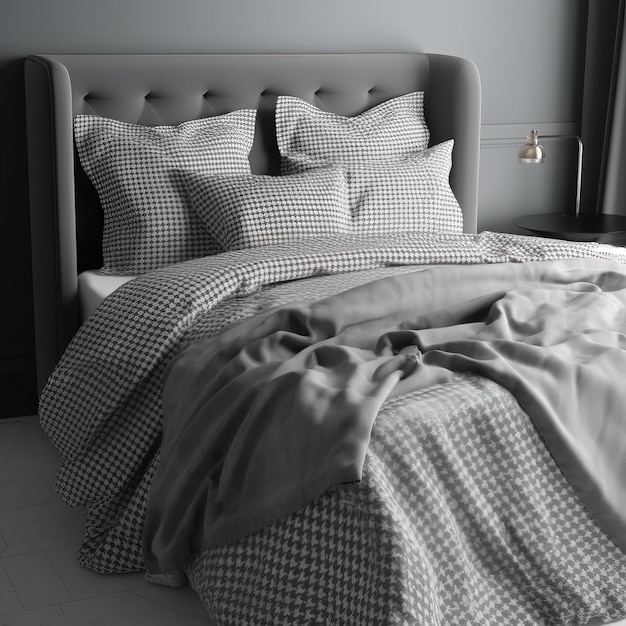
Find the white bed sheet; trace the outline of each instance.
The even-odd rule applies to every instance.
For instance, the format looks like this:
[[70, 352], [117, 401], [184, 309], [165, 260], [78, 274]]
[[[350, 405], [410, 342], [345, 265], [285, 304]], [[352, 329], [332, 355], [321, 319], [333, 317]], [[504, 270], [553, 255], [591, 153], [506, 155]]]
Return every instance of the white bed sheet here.
[[134, 278], [134, 276], [108, 275], [101, 274], [99, 270], [88, 270], [79, 274], [78, 279], [78, 292], [81, 322], [85, 321], [93, 312], [104, 299], [122, 285]]
[[[105, 298], [122, 285], [136, 277], [133, 276], [111, 275], [102, 275], [99, 270], [87, 270], [78, 275], [78, 292], [79, 298], [81, 323], [87, 319]], [[604, 250], [617, 255], [623, 253], [623, 248], [605, 244], [597, 244]]]

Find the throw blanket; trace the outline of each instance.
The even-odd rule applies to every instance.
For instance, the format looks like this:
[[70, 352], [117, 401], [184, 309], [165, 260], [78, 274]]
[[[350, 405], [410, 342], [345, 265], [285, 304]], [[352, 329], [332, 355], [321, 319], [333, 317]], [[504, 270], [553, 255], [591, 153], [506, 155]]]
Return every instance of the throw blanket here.
[[573, 488], [601, 526], [622, 549], [626, 549], [626, 448], [623, 437], [626, 421], [620, 409], [626, 399], [620, 380], [626, 367], [624, 352], [626, 274], [618, 267], [590, 260], [575, 260], [556, 263], [504, 264], [497, 266], [453, 266], [385, 278], [311, 304], [290, 306], [242, 321], [214, 338], [194, 343], [176, 357], [169, 368], [163, 395], [164, 427], [161, 462], [154, 478], [148, 504], [144, 548], [147, 568], [154, 573], [178, 570], [197, 550], [235, 540], [299, 508], [335, 484], [359, 480], [372, 426], [380, 405], [390, 396], [406, 394], [449, 379], [452, 371], [473, 371], [506, 386], [530, 415]]

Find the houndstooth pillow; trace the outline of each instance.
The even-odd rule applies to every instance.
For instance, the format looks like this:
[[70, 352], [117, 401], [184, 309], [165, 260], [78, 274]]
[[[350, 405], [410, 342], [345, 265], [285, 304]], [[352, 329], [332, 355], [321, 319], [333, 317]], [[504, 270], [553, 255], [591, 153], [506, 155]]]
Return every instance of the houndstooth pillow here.
[[97, 191], [104, 211], [103, 256], [105, 274], [139, 274], [187, 259], [213, 254], [221, 250], [194, 212], [188, 208], [184, 192], [175, 171], [180, 169], [202, 173], [250, 173], [248, 157], [254, 137], [256, 110], [244, 109], [223, 115], [185, 122], [177, 126], [142, 126], [91, 115], [76, 116], [74, 123], [74, 136], [81, 164]]
[[334, 163], [349, 165], [364, 161], [385, 161], [402, 158], [427, 148], [429, 141], [429, 131], [425, 121], [423, 103], [423, 92], [413, 92], [386, 101], [356, 116], [348, 117], [322, 110], [299, 98], [290, 96], [282, 96], [278, 98], [275, 112], [277, 141], [284, 173], [291, 173], [305, 168]]
[[180, 172], [181, 177], [191, 204], [203, 221], [207, 229], [213, 232], [221, 246], [227, 250], [232, 250], [286, 242], [352, 231], [351, 215], [347, 197], [347, 182], [342, 168], [319, 168], [311, 171], [285, 176], [243, 175], [230, 176], [224, 175], [206, 176], [190, 172]]
[[385, 163], [364, 163], [352, 165], [348, 174], [349, 199], [355, 230], [359, 232], [387, 232], [397, 230], [409, 230], [425, 232], [463, 233], [463, 218], [460, 206], [450, 186], [449, 179], [452, 162], [453, 139], [401, 160]]
[[389, 100], [357, 116], [346, 117], [324, 111], [298, 98], [283, 95], [277, 99], [276, 116], [277, 141], [281, 157], [281, 168], [284, 174], [306, 171], [322, 166], [339, 165], [347, 169], [349, 200], [356, 232], [386, 232], [409, 229], [427, 232], [463, 232], [462, 212], [449, 184], [453, 144], [451, 140], [427, 150], [430, 135], [424, 118], [423, 92], [414, 92]]

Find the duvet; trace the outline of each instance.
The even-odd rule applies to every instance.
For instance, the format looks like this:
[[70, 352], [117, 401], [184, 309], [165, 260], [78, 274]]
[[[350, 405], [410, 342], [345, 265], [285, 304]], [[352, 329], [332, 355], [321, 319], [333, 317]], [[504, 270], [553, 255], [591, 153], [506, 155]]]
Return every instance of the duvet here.
[[176, 584], [187, 576], [219, 623], [294, 624], [585, 623], [589, 618], [611, 619], [626, 613], [626, 560], [624, 548], [624, 447], [616, 433], [625, 431], [619, 380], [623, 364], [623, 256], [601, 246], [486, 233], [436, 237], [405, 233], [383, 238], [334, 239], [222, 254], [165, 268], [130, 282], [107, 299], [76, 335], [41, 396], [40, 421], [63, 456], [56, 486], [68, 503], [86, 505], [88, 518], [80, 562], [101, 572], [148, 568], [149, 579]]

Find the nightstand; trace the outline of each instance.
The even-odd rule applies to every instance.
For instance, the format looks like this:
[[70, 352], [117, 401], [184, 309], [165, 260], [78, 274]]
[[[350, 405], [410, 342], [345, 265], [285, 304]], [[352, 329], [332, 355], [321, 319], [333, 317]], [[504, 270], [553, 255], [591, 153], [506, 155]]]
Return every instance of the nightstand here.
[[580, 215], [554, 214], [537, 214], [524, 216], [515, 220], [514, 225], [540, 236], [576, 241], [593, 241], [626, 246], [626, 216], [610, 214], [581, 214]]

